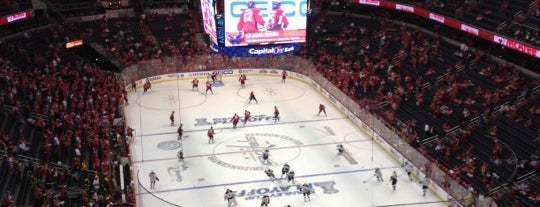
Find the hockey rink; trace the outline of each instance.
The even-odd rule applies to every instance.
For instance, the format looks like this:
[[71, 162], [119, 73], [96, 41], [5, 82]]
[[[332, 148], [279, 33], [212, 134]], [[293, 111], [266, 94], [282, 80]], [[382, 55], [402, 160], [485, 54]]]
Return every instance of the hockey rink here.
[[[374, 144], [368, 136], [344, 116], [337, 108], [310, 85], [302, 81], [289, 78], [284, 84], [278, 76], [259, 76], [249, 73], [245, 88], [241, 88], [237, 77], [222, 78], [225, 85], [213, 88], [213, 94], [204, 95], [204, 78], [199, 85], [199, 91], [191, 91], [191, 79], [161, 81], [152, 85], [152, 89], [143, 95], [142, 88], [129, 94], [129, 105], [125, 106], [126, 121], [135, 131], [135, 137], [131, 143], [131, 152], [135, 181], [139, 180], [142, 186], [137, 185], [137, 205], [143, 207], [181, 206], [186, 207], [211, 207], [228, 206], [223, 196], [227, 188], [236, 192], [238, 206], [259, 207], [263, 195], [270, 195], [270, 205], [274, 207], [292, 206], [329, 207], [399, 206], [448, 206], [430, 192], [422, 197], [421, 183], [410, 181], [403, 168], [384, 151]], [[284, 179], [272, 182], [263, 171], [268, 168], [273, 169], [277, 179], [281, 174], [281, 168], [287, 162], [296, 173], [295, 184]], [[243, 119], [245, 109], [251, 111], [252, 116], [244, 126], [240, 121], [238, 129], [232, 129], [231, 117], [236, 113]], [[301, 184], [307, 184], [312, 188], [311, 201], [305, 201], [300, 190]], [[388, 181], [394, 170], [399, 175], [397, 188], [394, 192]], [[207, 131], [212, 126], [216, 131], [215, 144], [208, 144]], [[149, 174], [153, 170], [159, 179], [154, 189], [150, 189]], [[373, 176], [376, 167], [382, 168], [384, 182], [378, 182]], [[270, 163], [262, 163], [262, 153], [267, 148], [270, 152]], [[176, 133], [179, 123], [183, 124], [184, 136], [179, 142]], [[280, 122], [273, 121], [274, 105], [281, 111]], [[250, 91], [255, 93], [259, 103], [247, 103]], [[337, 155], [336, 144], [343, 144], [347, 151], [342, 155]], [[320, 103], [326, 105], [327, 116], [317, 114]], [[185, 163], [179, 162], [175, 154], [183, 148]], [[169, 115], [175, 110], [175, 126], [170, 126]]]

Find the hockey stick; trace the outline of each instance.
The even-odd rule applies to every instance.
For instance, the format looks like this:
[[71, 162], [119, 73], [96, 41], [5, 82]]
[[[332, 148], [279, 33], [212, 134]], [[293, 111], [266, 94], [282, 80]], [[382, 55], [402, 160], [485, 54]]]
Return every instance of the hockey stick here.
[[213, 131], [215, 132], [213, 133], [217, 133], [215, 134], [223, 132], [223, 129], [218, 129]]
[[362, 182], [366, 183], [374, 177], [376, 176], [374, 175], [372, 175], [372, 176], [367, 179], [368, 180], [366, 180]]

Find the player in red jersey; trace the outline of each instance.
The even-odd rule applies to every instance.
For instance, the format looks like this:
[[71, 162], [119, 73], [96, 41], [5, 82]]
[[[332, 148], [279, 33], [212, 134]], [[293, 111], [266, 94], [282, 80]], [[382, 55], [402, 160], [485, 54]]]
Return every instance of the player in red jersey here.
[[192, 81], [192, 91], [193, 91], [197, 90], [198, 92], [198, 88], [199, 80], [196, 78], [195, 77]]
[[282, 83], [285, 83], [287, 75], [287, 73], [284, 69], [282, 72]]
[[258, 102], [258, 101], [255, 96], [253, 91], [250, 92], [249, 100], [248, 104], [250, 104], [252, 100], [256, 101], [257, 104]]
[[131, 83], [131, 87], [134, 92], [136, 92], [136, 87], [137, 85], [135, 81], [133, 80]]
[[318, 116], [321, 114], [319, 113], [324, 113], [325, 116], [327, 116], [326, 109], [325, 111], [325, 106], [322, 104], [320, 104], [319, 107], [319, 111], [317, 115]]
[[239, 21], [237, 25], [237, 29], [239, 32], [250, 33], [259, 32], [258, 27], [259, 25], [264, 26], [265, 22], [260, 13], [260, 11], [256, 6], [254, 1], [250, 0], [247, 4], [248, 8], [241, 13]]
[[246, 75], [245, 74], [241, 74], [239, 78], [239, 82], [241, 83], [241, 87], [244, 88], [245, 88], [245, 82], [247, 79]]
[[178, 135], [177, 139], [178, 141], [182, 139], [183, 133], [183, 124], [180, 124], [180, 125], [177, 130]]
[[206, 95], [209, 90], [213, 95], [212, 87], [212, 84], [209, 80], [206, 84]]
[[247, 110], [245, 110], [243, 124], [244, 126], [246, 124], [251, 115], [251, 112]]
[[231, 121], [232, 119], [233, 125], [233, 129], [236, 129], [237, 127], [237, 125], [240, 119], [240, 117], [235, 113], [232, 118]]
[[215, 132], [213, 128], [214, 127], [210, 127], [210, 129], [208, 129], [207, 134], [207, 135], [209, 139], [208, 143], [210, 143], [208, 144], [214, 143], [214, 138]]
[[171, 122], [171, 126], [174, 126], [174, 117], [175, 111], [171, 111], [173, 112], [171, 113], [169, 118]]
[[273, 118], [275, 122], [279, 121], [280, 120], [280, 116], [279, 118], [280, 113], [277, 107], [278, 106], [274, 106], [274, 116]]
[[213, 71], [211, 74], [212, 83], [215, 84], [215, 82], [217, 79], [217, 72]]
[[283, 31], [283, 29], [287, 28], [289, 23], [286, 16], [281, 8], [281, 2], [282, 1], [278, 0], [277, 1], [273, 1], [273, 7], [269, 17], [271, 17], [268, 21], [267, 26], [267, 30], [270, 31]]
[[144, 91], [145, 94], [150, 88], [151, 90], [151, 84], [149, 80], [147, 78], [146, 81], [143, 87]]

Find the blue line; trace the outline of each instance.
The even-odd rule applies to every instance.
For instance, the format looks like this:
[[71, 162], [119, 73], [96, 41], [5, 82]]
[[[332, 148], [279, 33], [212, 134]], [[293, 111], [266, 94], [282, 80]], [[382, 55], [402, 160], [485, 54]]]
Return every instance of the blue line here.
[[[188, 188], [181, 188], [164, 190], [151, 192], [139, 193], [135, 194], [138, 195], [152, 194], [154, 195], [158, 193], [164, 193], [178, 191], [192, 190], [208, 188], [227, 186], [228, 186], [253, 183], [262, 182], [268, 182], [269, 180], [270, 179], [266, 179], [262, 180], [258, 180], [248, 181], [229, 183], [211, 185], [201, 186], [196, 186]], [[314, 174], [310, 175], [297, 176], [297, 178], [317, 177], [318, 176], [336, 175], [341, 174], [353, 173], [369, 171], [375, 170], [372, 168], [370, 169], [363, 169], [355, 170], [343, 171], [327, 173]], [[380, 167], [380, 169], [392, 169], [399, 168], [401, 167]]]
[[[328, 121], [344, 119], [349, 119], [346, 117], [343, 117], [339, 118], [326, 119], [316, 120], [299, 121], [287, 122], [277, 122], [270, 124], [263, 124], [244, 126], [240, 128], [243, 128], [252, 127], [265, 126], [281, 124], [287, 124], [304, 123], [315, 122], [324, 121]], [[148, 134], [140, 135], [136, 135], [136, 137], [149, 136], [163, 135], [170, 134], [175, 134], [178, 132], [165, 132], [161, 133]], [[198, 130], [194, 130], [184, 131], [184, 133], [193, 132], [197, 132], [206, 131], [209, 129], [200, 129]], [[232, 129], [232, 127], [225, 127], [221, 128], [214, 128], [214, 130], [227, 129]]]

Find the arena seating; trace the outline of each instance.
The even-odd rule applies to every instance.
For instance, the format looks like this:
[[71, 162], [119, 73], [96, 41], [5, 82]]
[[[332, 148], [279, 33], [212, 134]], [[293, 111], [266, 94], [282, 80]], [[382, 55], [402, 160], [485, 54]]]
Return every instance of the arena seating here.
[[4, 16], [18, 12], [30, 9], [32, 8], [31, 1], [32, 0], [1, 0], [0, 3], [0, 17]]

